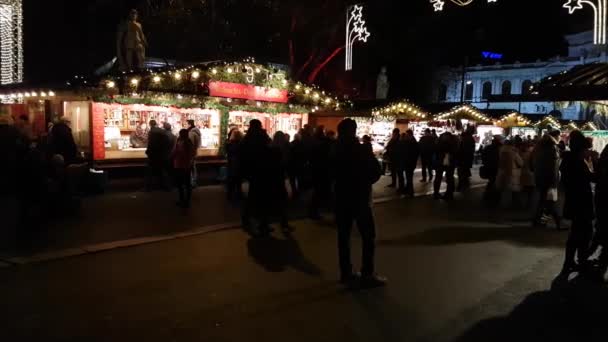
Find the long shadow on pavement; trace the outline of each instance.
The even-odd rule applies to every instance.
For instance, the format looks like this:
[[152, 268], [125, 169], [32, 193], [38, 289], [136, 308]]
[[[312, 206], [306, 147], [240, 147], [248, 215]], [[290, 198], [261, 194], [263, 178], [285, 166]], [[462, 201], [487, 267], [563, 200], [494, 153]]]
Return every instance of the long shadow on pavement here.
[[492, 227], [484, 226], [488, 223], [480, 223], [480, 226], [448, 226], [435, 228], [393, 239], [379, 240], [377, 245], [384, 246], [438, 246], [456, 244], [478, 243], [492, 241], [505, 241], [514, 243], [520, 245], [542, 247], [562, 247], [564, 244], [565, 235], [560, 235], [556, 236], [557, 233], [544, 230], [533, 230], [533, 228], [527, 227], [498, 226]]
[[254, 261], [269, 272], [283, 272], [290, 268], [308, 275], [315, 276], [320, 276], [322, 273], [319, 267], [312, 263], [303, 253], [298, 241], [291, 236], [289, 236], [284, 239], [279, 239], [272, 236], [268, 237], [260, 238], [253, 237], [248, 240], [247, 245], [249, 254]]
[[578, 277], [571, 281], [556, 278], [552, 290], [534, 293], [530, 295], [507, 316], [488, 319], [479, 322], [455, 340], [459, 342], [516, 341], [608, 341], [608, 286]]

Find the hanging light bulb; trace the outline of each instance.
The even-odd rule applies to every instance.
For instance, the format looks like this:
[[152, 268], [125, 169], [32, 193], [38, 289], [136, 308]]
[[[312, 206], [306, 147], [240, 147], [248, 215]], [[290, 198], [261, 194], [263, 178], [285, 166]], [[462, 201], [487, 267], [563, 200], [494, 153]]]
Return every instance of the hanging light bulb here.
[[139, 82], [140, 81], [136, 78], [134, 78], [131, 80], [131, 84], [134, 86], [137, 86]]
[[199, 71], [196, 71], [192, 72], [192, 78], [194, 79], [198, 79], [200, 75], [200, 72]]
[[161, 80], [160, 76], [154, 76], [153, 80], [155, 84], [156, 83], [160, 83], [161, 81]]
[[107, 88], [111, 89], [115, 87], [115, 82], [113, 81], [108, 81], [106, 85], [107, 87]]
[[181, 73], [177, 72], [179, 73], [175, 73], [174, 77], [176, 80], [180, 80], [182, 76], [181, 77]]

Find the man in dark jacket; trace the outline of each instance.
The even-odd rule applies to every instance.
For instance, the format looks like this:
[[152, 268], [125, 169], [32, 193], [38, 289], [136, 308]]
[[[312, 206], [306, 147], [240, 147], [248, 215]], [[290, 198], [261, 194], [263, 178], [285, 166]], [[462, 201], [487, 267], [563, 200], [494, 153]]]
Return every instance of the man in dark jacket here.
[[544, 135], [533, 152], [533, 165], [535, 177], [535, 181], [539, 194], [539, 201], [533, 221], [533, 225], [538, 226], [543, 226], [542, 220], [544, 215], [547, 214], [554, 217], [557, 229], [561, 229], [561, 219], [556, 207], [557, 205], [557, 199], [548, 198], [548, 194], [551, 189], [557, 189], [559, 182], [559, 164], [560, 154], [557, 145], [560, 134], [560, 132], [556, 130]]
[[467, 190], [470, 186], [471, 169], [472, 169], [474, 160], [476, 143], [474, 137], [473, 138], [474, 131], [473, 127], [468, 127], [466, 131], [462, 133], [460, 141], [459, 149], [458, 154], [458, 174], [459, 182], [457, 187], [458, 191], [463, 191]]
[[415, 138], [412, 130], [408, 130], [406, 133], [404, 138], [401, 142], [401, 149], [403, 166], [402, 167], [405, 173], [405, 186], [399, 190], [404, 194], [409, 196], [413, 196], [414, 194], [413, 176], [417, 165], [420, 152], [419, 145]]
[[339, 137], [332, 155], [333, 174], [335, 182], [336, 202], [336, 219], [338, 227], [338, 241], [341, 277], [341, 282], [347, 285], [353, 285], [353, 281], [359, 281], [358, 277], [353, 271], [350, 252], [352, 225], [356, 222], [362, 241], [362, 266], [361, 285], [365, 287], [385, 286], [386, 280], [376, 275], [374, 268], [375, 240], [375, 225], [371, 205], [372, 185], [379, 180], [381, 173], [381, 168], [376, 158], [365, 150], [359, 142], [356, 136], [357, 126], [355, 120], [345, 119], [338, 125]]
[[395, 187], [404, 188], [404, 182], [403, 173], [401, 169], [402, 160], [400, 153], [400, 130], [397, 128], [395, 128], [391, 138], [387, 144], [385, 154], [388, 161], [392, 179], [392, 181], [389, 187]]
[[[242, 222], [243, 228], [253, 234], [266, 235], [272, 231], [269, 225], [269, 212], [268, 203], [269, 197], [268, 190], [273, 186], [274, 164], [274, 155], [270, 144], [271, 140], [259, 120], [254, 119], [250, 121], [249, 129], [240, 146], [241, 166], [241, 174], [249, 183], [249, 189], [247, 198], [242, 208]], [[250, 219], [255, 215], [259, 223], [259, 227], [255, 229], [251, 225]]]
[[419, 140], [421, 163], [422, 167], [422, 182], [424, 183], [428, 181], [431, 182], [433, 181], [433, 163], [435, 152], [437, 139], [432, 135], [431, 130], [427, 128], [423, 137]]
[[166, 179], [166, 165], [168, 165], [170, 152], [170, 140], [164, 129], [160, 128], [155, 120], [151, 120], [149, 123], [150, 129], [148, 136], [148, 145], [146, 150], [146, 154], [148, 157], [148, 172], [146, 184], [147, 191], [152, 189], [152, 178], [157, 177], [160, 187], [164, 190], [168, 190], [168, 187]]
[[436, 165], [436, 177], [434, 183], [434, 199], [441, 199], [440, 190], [444, 176], [446, 177], [447, 189], [443, 197], [446, 200], [452, 200], [455, 189], [455, 185], [454, 174], [457, 163], [458, 140], [456, 136], [449, 132], [444, 132], [439, 138], [438, 143]]

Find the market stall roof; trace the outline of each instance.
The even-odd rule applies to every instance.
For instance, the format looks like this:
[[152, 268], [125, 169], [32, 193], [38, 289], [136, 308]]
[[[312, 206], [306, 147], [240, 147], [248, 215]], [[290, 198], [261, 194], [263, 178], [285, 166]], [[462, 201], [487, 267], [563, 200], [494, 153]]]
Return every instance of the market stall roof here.
[[371, 112], [372, 116], [377, 117], [390, 117], [396, 119], [419, 120], [423, 120], [429, 118], [429, 114], [424, 112], [420, 107], [406, 100], [400, 100], [381, 106], [372, 109]]
[[597, 131], [599, 130], [596, 125], [592, 122], [588, 122], [584, 124], [579, 128], [583, 131]]
[[528, 127], [532, 125], [532, 121], [526, 117], [517, 112], [512, 112], [502, 117], [496, 121], [497, 126], [504, 128], [521, 127]]
[[580, 127], [573, 121], [571, 121], [566, 124], [562, 125], [561, 130], [563, 131], [567, 131], [580, 130]]
[[[250, 109], [273, 107], [275, 111], [292, 112], [313, 112], [325, 109], [340, 111], [353, 105], [348, 101], [344, 101], [315, 86], [301, 83], [290, 79], [286, 71], [273, 64], [260, 64], [251, 59], [238, 62], [219, 61], [200, 63], [178, 67], [172, 66], [109, 74], [101, 76], [76, 76], [69, 81], [57, 84], [57, 88], [89, 96], [98, 101], [109, 102], [133, 101], [144, 104], [198, 107], [214, 106], [213, 102], [222, 101], [225, 106], [253, 107]], [[5, 102], [17, 102], [26, 97], [38, 97], [44, 88], [28, 84], [19, 84], [0, 87], [0, 98]]]
[[492, 119], [472, 106], [465, 105], [461, 105], [453, 108], [449, 111], [435, 115], [433, 119], [438, 121], [452, 119], [468, 119], [473, 121], [477, 121], [483, 123], [491, 123], [494, 121]]
[[608, 100], [608, 63], [593, 63], [574, 67], [570, 70], [546, 77], [536, 84], [533, 89], [533, 97], [538, 98], [557, 101], [562, 100], [578, 101], [591, 100]]
[[550, 127], [554, 129], [558, 129], [562, 127], [562, 126], [557, 119], [550, 115], [548, 115], [534, 124], [535, 127], [540, 128], [546, 128]]

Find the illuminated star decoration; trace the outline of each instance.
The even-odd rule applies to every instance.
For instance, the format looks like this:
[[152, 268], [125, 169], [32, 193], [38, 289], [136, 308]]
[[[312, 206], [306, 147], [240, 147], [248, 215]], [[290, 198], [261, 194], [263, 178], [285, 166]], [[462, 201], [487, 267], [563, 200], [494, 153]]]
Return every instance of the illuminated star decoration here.
[[584, 5], [589, 5], [594, 11], [594, 44], [599, 45], [605, 45], [607, 41], [606, 34], [606, 25], [608, 5], [608, 0], [567, 0], [567, 2], [562, 6], [568, 10], [570, 15], [571, 14], [580, 9], [583, 9]]
[[568, 9], [569, 10], [569, 14], [573, 14], [576, 10], [584, 8], [581, 2], [581, 0], [568, 0], [567, 3], [564, 4], [563, 7]]
[[[431, 4], [433, 5], [434, 9], [435, 12], [442, 11], [445, 4], [445, 0], [430, 0]], [[464, 7], [470, 5], [475, 0], [451, 0], [453, 3], [459, 6]], [[497, 0], [487, 0], [488, 3], [496, 3], [499, 1]]]
[[345, 70], [352, 70], [352, 58], [353, 46], [356, 41], [368, 42], [367, 41], [372, 34], [367, 29], [365, 20], [363, 20], [363, 6], [355, 5], [347, 10], [346, 42], [345, 44], [346, 48], [346, 59]]

